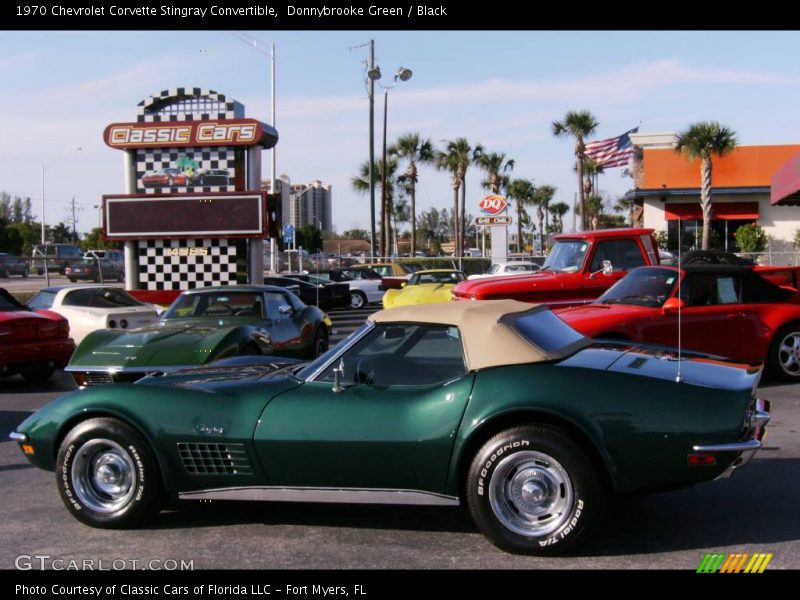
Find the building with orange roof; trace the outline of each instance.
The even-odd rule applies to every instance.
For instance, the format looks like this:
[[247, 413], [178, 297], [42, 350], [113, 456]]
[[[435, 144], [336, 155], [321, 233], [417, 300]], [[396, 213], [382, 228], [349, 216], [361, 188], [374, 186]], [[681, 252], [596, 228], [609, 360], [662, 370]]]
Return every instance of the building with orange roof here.
[[[734, 233], [741, 224], [756, 223], [764, 228], [770, 240], [770, 251], [775, 252], [792, 251], [791, 242], [800, 225], [800, 207], [781, 198], [771, 202], [773, 176], [781, 169], [790, 169], [785, 165], [800, 164], [800, 144], [742, 145], [723, 157], [714, 157], [712, 177], [712, 245], [719, 249], [737, 251]], [[686, 156], [675, 151], [675, 133], [643, 133], [630, 135], [637, 152], [633, 164], [634, 188], [626, 196], [634, 201], [634, 224], [668, 232], [670, 249], [677, 250], [680, 234], [682, 250], [700, 247], [702, 228], [702, 214], [700, 206], [700, 160], [689, 161]]]

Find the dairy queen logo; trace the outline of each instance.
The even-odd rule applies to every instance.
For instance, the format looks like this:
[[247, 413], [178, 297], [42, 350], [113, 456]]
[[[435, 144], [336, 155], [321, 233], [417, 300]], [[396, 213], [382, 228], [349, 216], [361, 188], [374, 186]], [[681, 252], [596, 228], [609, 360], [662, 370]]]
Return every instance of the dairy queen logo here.
[[479, 209], [482, 214], [492, 216], [501, 214], [507, 209], [507, 202], [503, 196], [494, 194], [485, 196], [479, 203]]

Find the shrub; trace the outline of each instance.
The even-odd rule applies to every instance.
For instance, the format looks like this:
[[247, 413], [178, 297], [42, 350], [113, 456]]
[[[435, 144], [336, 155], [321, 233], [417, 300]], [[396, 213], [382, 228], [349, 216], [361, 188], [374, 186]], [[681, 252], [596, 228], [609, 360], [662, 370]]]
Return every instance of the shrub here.
[[767, 236], [763, 227], [753, 223], [754, 224], [746, 224], [739, 227], [734, 234], [737, 245], [741, 252], [749, 253], [760, 252], [764, 251], [767, 246]]

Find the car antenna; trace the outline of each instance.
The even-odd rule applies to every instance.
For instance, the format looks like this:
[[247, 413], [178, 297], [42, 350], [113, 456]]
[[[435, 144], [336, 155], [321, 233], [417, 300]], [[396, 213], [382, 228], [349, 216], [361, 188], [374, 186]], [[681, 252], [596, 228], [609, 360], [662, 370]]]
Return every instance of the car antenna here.
[[678, 320], [677, 324], [678, 328], [678, 367], [675, 379], [676, 383], [681, 383], [684, 381], [682, 373], [682, 321], [681, 317], [682, 309], [681, 303], [682, 297], [681, 291], [682, 279], [682, 269], [681, 252], [682, 248], [681, 233], [682, 226], [680, 219], [678, 221], [678, 301]]

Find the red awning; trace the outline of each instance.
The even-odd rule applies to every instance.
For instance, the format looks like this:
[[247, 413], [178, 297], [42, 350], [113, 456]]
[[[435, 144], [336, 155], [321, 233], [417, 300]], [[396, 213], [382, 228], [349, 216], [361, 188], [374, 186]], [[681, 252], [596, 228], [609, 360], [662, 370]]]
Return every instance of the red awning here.
[[[759, 216], [759, 207], [757, 202], [742, 202], [738, 203], [730, 202], [725, 203], [712, 203], [712, 219], [723, 220], [757, 220]], [[702, 220], [702, 211], [699, 203], [667, 203], [665, 206], [665, 216], [667, 220]]]
[[800, 202], [800, 153], [782, 165], [775, 173], [772, 178], [771, 185], [771, 202], [773, 205], [780, 204], [796, 204]]

